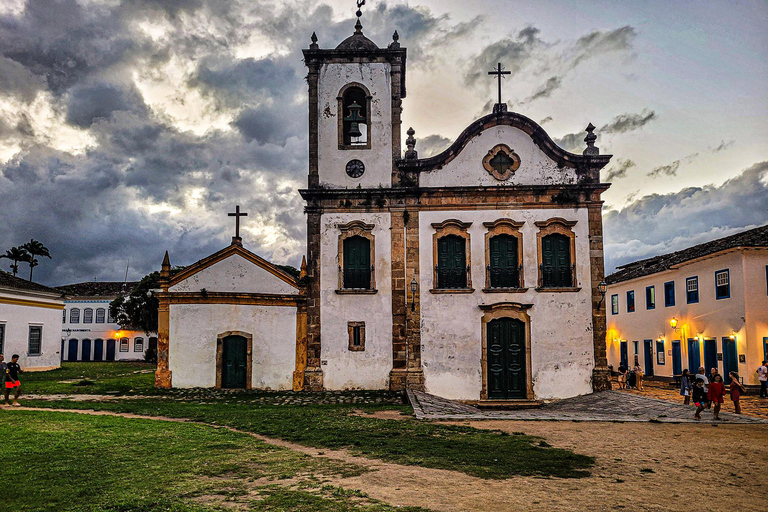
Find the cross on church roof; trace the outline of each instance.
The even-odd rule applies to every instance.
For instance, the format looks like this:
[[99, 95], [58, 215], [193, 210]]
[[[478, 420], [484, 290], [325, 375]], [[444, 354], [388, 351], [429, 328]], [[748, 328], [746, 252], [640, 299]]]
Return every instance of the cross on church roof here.
[[235, 237], [233, 237], [233, 243], [237, 243], [241, 241], [239, 232], [240, 228], [240, 217], [248, 216], [248, 213], [240, 213], [240, 206], [236, 204], [236, 211], [233, 213], [228, 213], [228, 216], [235, 216]]
[[509, 71], [504, 71], [501, 64], [502, 63], [498, 63], [496, 69], [487, 73], [490, 75], [496, 75], [498, 82], [498, 102], [494, 106], [493, 112], [496, 113], [500, 111], [506, 111], [507, 107], [506, 103], [502, 103], [502, 91], [501, 82], [503, 78], [503, 75], [507, 75], [512, 73]]

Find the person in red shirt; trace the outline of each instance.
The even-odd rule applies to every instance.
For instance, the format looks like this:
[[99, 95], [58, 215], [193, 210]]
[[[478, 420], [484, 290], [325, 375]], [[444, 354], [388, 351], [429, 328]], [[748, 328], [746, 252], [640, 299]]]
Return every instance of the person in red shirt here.
[[740, 396], [746, 391], [743, 385], [739, 381], [739, 376], [737, 372], [733, 371], [728, 374], [731, 378], [730, 391], [731, 400], [734, 402], [735, 412], [737, 414], [742, 414], [740, 403]]
[[714, 404], [713, 419], [718, 420], [721, 407], [724, 401], [725, 392], [725, 388], [721, 374], [715, 374], [708, 388], [708, 400]]

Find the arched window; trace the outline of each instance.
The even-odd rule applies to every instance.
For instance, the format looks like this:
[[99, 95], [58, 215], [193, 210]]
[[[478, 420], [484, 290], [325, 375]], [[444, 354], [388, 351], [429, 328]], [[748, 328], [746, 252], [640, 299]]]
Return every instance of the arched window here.
[[369, 149], [371, 134], [370, 127], [370, 119], [371, 97], [367, 90], [360, 84], [349, 84], [341, 90], [338, 98], [339, 106], [339, 149]]
[[72, 308], [70, 311], [70, 323], [75, 324], [80, 323], [80, 309], [78, 308]]
[[141, 337], [136, 337], [134, 340], [134, 352], [143, 352], [144, 350], [144, 339]]
[[96, 311], [96, 323], [104, 323], [105, 321], [105, 309], [103, 308], [98, 308]]
[[491, 288], [520, 288], [520, 264], [518, 260], [518, 238], [507, 234], [500, 234], [490, 238], [489, 243], [489, 279]]
[[552, 234], [542, 237], [542, 260], [541, 267], [543, 287], [560, 288], [573, 286], [573, 275], [570, 250], [571, 242], [568, 236], [560, 234]]
[[93, 321], [93, 309], [91, 308], [85, 308], [83, 312], [83, 323], [92, 323]]
[[448, 289], [467, 288], [467, 282], [466, 240], [458, 235], [449, 235], [441, 237], [437, 241], [437, 250], [438, 254], [437, 263], [437, 285], [439, 289]]
[[343, 240], [343, 288], [348, 289], [367, 289], [371, 288], [370, 240], [361, 236], [353, 236]]
[[129, 350], [129, 338], [125, 337], [120, 339], [120, 343], [119, 350], [121, 352], [128, 352]]

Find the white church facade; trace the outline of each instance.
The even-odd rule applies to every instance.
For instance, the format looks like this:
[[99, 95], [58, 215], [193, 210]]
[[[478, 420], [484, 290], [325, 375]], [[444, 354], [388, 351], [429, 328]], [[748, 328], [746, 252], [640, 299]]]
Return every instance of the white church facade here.
[[449, 148], [432, 158], [419, 159], [413, 130], [408, 130], [405, 155], [401, 151], [401, 115], [405, 89], [406, 49], [399, 46], [397, 32], [388, 47], [381, 48], [364, 36], [359, 20], [354, 34], [334, 49], [321, 49], [313, 33], [311, 48], [304, 50], [309, 90], [309, 168], [307, 188], [301, 190], [307, 216], [307, 254], [300, 278], [293, 278], [244, 249], [236, 236], [231, 246], [170, 278], [170, 261], [164, 261], [160, 312], [158, 386], [227, 386], [232, 363], [242, 366], [237, 387], [306, 390], [375, 389], [419, 389], [449, 398], [493, 403], [567, 397], [610, 388], [606, 357], [601, 195], [610, 185], [600, 182], [600, 171], [612, 157], [599, 154], [590, 124], [583, 155], [572, 154], [558, 147], [537, 123], [497, 103], [493, 112], [470, 124]]

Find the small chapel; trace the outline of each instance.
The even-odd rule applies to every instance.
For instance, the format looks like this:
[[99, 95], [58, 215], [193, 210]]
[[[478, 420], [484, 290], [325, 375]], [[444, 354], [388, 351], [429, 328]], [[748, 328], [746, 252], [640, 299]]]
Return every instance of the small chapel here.
[[471, 123], [443, 153], [419, 159], [414, 130], [408, 129], [403, 153], [401, 116], [406, 93], [406, 48], [400, 46], [398, 33], [382, 48], [364, 35], [359, 11], [354, 33], [334, 48], [321, 48], [315, 33], [303, 53], [308, 72], [309, 162], [307, 188], [300, 190], [307, 219], [307, 248], [300, 275], [293, 276], [245, 248], [238, 232], [229, 246], [173, 275], [168, 253], [162, 263], [156, 386], [302, 390], [309, 391], [357, 389], [402, 391], [408, 387], [448, 398], [488, 404], [564, 398], [610, 388], [605, 345], [605, 315], [601, 196], [610, 186], [599, 178], [611, 155], [599, 155], [593, 125], [587, 126], [583, 154], [573, 154], [557, 146], [537, 122], [509, 110], [501, 100], [502, 66], [491, 72], [499, 82], [499, 99], [492, 112]]

